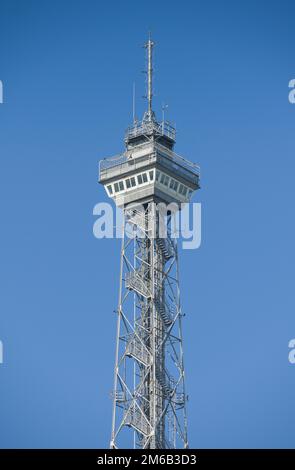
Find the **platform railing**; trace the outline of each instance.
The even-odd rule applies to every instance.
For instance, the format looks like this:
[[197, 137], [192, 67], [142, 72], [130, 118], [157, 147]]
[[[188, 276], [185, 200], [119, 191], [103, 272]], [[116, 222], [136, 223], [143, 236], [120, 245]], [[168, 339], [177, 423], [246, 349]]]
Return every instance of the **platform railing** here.
[[145, 156], [133, 157], [133, 152], [151, 148], [151, 143], [149, 142], [137, 146], [132, 150], [127, 150], [124, 152], [113, 157], [102, 159], [99, 163], [99, 173], [100, 177], [107, 177], [108, 171], [117, 168], [121, 167], [123, 171], [126, 162], [133, 160], [136, 168], [136, 161], [145, 161], [145, 158], [156, 160], [162, 160], [168, 164], [170, 160], [181, 170], [192, 173], [197, 176], [200, 176], [200, 168], [197, 164], [186, 159], [175, 152], [156, 142], [153, 146], [152, 152], [150, 152]]
[[141, 121], [132, 126], [127, 128], [125, 135], [125, 139], [128, 140], [136, 137], [140, 135], [149, 134], [154, 132], [160, 135], [166, 136], [175, 142], [176, 134], [176, 129], [172, 126], [170, 122], [166, 121], [159, 122], [153, 121]]

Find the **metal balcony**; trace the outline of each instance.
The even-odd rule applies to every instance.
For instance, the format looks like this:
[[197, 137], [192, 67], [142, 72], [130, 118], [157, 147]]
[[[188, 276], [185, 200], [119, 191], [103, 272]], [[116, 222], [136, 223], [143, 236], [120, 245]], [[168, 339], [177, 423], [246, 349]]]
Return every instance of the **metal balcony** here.
[[136, 335], [132, 335], [127, 345], [126, 350], [126, 356], [135, 358], [137, 361], [146, 366], [150, 365], [149, 364], [150, 359], [150, 355], [147, 348], [146, 347], [140, 340]]
[[150, 281], [146, 279], [144, 279], [138, 271], [131, 271], [125, 274], [125, 286], [127, 289], [136, 291], [139, 294], [147, 298], [151, 297], [150, 285]]
[[131, 407], [127, 412], [125, 416], [125, 421], [126, 425], [132, 427], [136, 430], [142, 434], [146, 436], [150, 433], [150, 425], [148, 421], [139, 410], [135, 410]]
[[176, 137], [176, 131], [174, 127], [167, 121], [158, 122], [154, 121], [144, 121], [144, 120], [137, 123], [133, 126], [127, 128], [125, 135], [125, 140], [126, 142], [132, 139], [142, 135], [148, 135], [155, 134], [159, 136], [166, 136], [175, 143]]
[[131, 171], [140, 170], [147, 166], [152, 166], [158, 163], [163, 167], [168, 169], [173, 170], [194, 183], [198, 183], [200, 175], [200, 168], [197, 164], [193, 163], [164, 146], [158, 143], [153, 143], [152, 146], [150, 142], [136, 146], [133, 150], [127, 150], [124, 152], [113, 157], [105, 158], [99, 162], [99, 177], [101, 182], [106, 179], [126, 174]]

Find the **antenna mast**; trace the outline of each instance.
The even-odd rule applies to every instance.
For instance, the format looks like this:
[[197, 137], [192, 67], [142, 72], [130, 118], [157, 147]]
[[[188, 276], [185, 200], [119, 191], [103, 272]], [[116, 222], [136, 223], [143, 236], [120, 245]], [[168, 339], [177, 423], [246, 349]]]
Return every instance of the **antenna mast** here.
[[151, 34], [149, 32], [149, 38], [147, 42], [144, 47], [147, 49], [147, 97], [148, 103], [147, 120], [151, 122], [154, 118], [154, 114], [152, 110], [152, 100], [153, 94], [152, 90], [153, 82], [153, 68], [152, 64], [153, 56], [153, 51], [154, 43], [151, 38]]
[[133, 113], [133, 124], [135, 124], [136, 120], [136, 115], [135, 100], [136, 99], [135, 92], [136, 94], [135, 89], [135, 82], [133, 82], [133, 105], [132, 109]]

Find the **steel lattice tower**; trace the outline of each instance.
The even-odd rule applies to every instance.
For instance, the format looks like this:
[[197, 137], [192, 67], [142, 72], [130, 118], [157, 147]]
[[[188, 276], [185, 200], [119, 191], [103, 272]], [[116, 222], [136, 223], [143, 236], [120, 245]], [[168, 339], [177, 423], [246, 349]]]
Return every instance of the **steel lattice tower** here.
[[[148, 449], [188, 448], [186, 405], [182, 335], [182, 313], [180, 305], [177, 240], [174, 223], [182, 203], [188, 202], [193, 191], [199, 188], [199, 167], [176, 154], [173, 150], [175, 142], [175, 129], [166, 121], [158, 122], [152, 109], [152, 64], [153, 42], [150, 37], [145, 46], [147, 50], [147, 92], [148, 108], [140, 122], [134, 121], [133, 126], [127, 130], [125, 139], [126, 149], [124, 154], [100, 161], [100, 182], [105, 186], [107, 193], [124, 211], [124, 222], [122, 242], [115, 364], [114, 379], [111, 448], [128, 447]], [[131, 431], [129, 442], [125, 434]]]

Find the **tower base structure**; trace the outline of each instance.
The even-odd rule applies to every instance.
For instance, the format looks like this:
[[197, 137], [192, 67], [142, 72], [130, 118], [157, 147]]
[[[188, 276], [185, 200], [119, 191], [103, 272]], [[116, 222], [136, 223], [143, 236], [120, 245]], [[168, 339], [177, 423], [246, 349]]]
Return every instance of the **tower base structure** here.
[[180, 305], [177, 242], [173, 235], [173, 219], [177, 213], [177, 209], [163, 213], [163, 206], [152, 201], [141, 206], [133, 205], [124, 209], [124, 236], [122, 241], [119, 298], [118, 310], [115, 371], [114, 378], [112, 434], [110, 448], [126, 447], [129, 440], [126, 434], [131, 432], [133, 436], [133, 447], [145, 449], [168, 449], [188, 447], [187, 430], [186, 401], [182, 336], [182, 322], [183, 316]]

